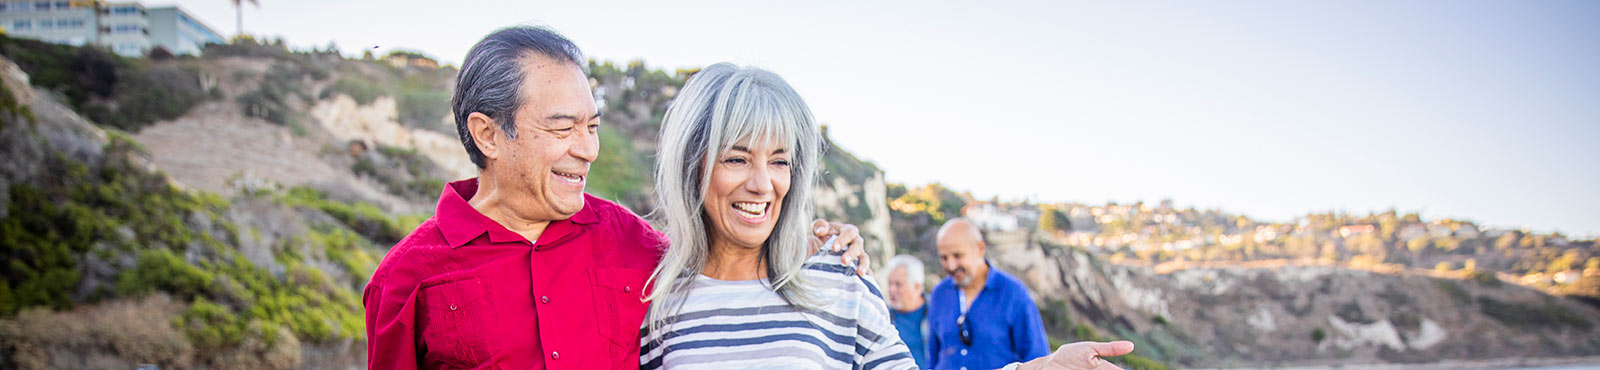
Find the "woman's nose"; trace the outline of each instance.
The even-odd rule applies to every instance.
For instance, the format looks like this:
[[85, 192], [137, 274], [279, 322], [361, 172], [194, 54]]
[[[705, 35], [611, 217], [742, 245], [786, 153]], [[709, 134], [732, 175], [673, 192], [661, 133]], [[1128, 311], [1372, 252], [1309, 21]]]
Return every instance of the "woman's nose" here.
[[762, 168], [752, 171], [745, 184], [745, 189], [753, 193], [760, 194], [766, 194], [771, 192], [773, 188], [771, 179], [772, 177], [770, 170]]

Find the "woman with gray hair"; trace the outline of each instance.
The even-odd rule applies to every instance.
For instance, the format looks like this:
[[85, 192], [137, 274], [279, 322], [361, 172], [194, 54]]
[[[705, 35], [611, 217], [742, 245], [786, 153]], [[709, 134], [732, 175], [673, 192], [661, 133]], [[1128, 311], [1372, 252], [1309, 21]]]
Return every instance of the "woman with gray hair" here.
[[878, 288], [825, 251], [812, 256], [808, 244], [813, 188], [823, 148], [819, 129], [805, 103], [778, 75], [763, 70], [718, 63], [695, 74], [667, 111], [662, 123], [656, 170], [657, 211], [671, 242], [651, 279], [655, 288], [649, 295], [650, 305], [641, 336], [641, 364], [644, 369], [667, 368], [915, 368], [912, 358], [892, 326]]
[[[880, 289], [871, 281], [857, 276], [825, 247], [813, 255], [806, 229], [812, 213], [812, 193], [823, 147], [819, 128], [805, 103], [783, 79], [770, 72], [720, 63], [696, 73], [668, 109], [662, 123], [656, 168], [657, 212], [671, 241], [650, 279], [649, 308], [640, 335], [640, 364], [642, 369], [679, 368], [913, 369], [917, 366], [892, 325]], [[1089, 353], [1083, 357], [1082, 365], [1106, 365]], [[1022, 365], [1044, 365], [1041, 360]]]

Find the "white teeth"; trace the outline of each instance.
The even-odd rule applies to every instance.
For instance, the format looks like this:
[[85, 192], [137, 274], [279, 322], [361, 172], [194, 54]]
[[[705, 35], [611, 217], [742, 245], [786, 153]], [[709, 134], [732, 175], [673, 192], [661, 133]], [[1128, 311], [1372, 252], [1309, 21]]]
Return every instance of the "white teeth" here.
[[751, 217], [758, 217], [763, 216], [768, 203], [735, 202], [733, 204], [736, 209]]
[[566, 181], [570, 183], [581, 183], [584, 177], [579, 175], [568, 174], [566, 173], [553, 171], [554, 174]]

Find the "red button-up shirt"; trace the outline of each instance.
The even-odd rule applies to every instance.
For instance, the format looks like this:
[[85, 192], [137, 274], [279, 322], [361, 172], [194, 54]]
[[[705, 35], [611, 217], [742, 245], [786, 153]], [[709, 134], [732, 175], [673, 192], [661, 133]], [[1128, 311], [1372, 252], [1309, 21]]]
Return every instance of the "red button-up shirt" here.
[[647, 306], [642, 301], [646, 279], [659, 260], [666, 238], [625, 207], [586, 194], [584, 208], [568, 220], [552, 221], [534, 243], [478, 212], [467, 201], [476, 193], [478, 182], [474, 179], [448, 183], [433, 215], [387, 253], [365, 290], [364, 299], [370, 369], [563, 369], [638, 368], [639, 330]]

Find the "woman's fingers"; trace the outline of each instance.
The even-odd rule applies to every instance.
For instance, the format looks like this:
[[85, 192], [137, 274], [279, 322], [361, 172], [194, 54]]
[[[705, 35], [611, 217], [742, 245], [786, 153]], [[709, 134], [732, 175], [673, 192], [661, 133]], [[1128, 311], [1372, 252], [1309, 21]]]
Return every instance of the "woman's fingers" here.
[[856, 267], [857, 274], [863, 276], [872, 274], [870, 257], [864, 251], [864, 240], [861, 235], [858, 227], [849, 224], [834, 222], [829, 222], [823, 219], [815, 219], [812, 224], [815, 237], [812, 241], [812, 252], [814, 253], [820, 249], [823, 241], [831, 237], [838, 237], [830, 248], [830, 252], [843, 252], [840, 259], [844, 264]]

